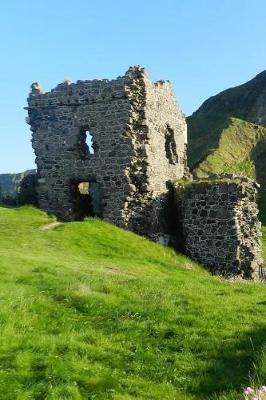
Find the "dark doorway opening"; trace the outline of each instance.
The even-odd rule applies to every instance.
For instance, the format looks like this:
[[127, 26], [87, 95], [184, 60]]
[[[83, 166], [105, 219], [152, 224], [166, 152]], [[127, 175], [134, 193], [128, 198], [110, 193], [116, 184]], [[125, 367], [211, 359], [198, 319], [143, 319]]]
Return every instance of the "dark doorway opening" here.
[[76, 219], [81, 220], [89, 216], [102, 218], [102, 198], [100, 186], [96, 181], [71, 181], [72, 192], [72, 196], [73, 208], [75, 215]]

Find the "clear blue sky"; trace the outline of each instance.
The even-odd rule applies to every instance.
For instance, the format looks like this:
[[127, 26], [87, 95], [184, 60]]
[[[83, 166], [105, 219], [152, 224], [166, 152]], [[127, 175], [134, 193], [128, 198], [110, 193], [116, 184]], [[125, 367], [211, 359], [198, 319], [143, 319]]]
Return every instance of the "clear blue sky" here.
[[31, 132], [25, 122], [26, 113], [24, 109], [31, 82], [38, 80], [46, 91], [66, 79], [74, 81], [78, 79], [113, 78], [123, 74], [129, 66], [139, 64], [147, 68], [153, 80], [170, 79], [179, 102], [186, 115], [192, 114], [206, 98], [226, 88], [245, 82], [266, 68], [266, 0], [70, 0], [8, 0], [1, 3], [0, 16], [0, 51], [1, 57], [0, 68], [1, 84], [0, 107], [0, 133], [1, 137], [0, 156], [0, 173], [9, 172], [17, 172], [34, 167], [34, 157], [30, 142]]

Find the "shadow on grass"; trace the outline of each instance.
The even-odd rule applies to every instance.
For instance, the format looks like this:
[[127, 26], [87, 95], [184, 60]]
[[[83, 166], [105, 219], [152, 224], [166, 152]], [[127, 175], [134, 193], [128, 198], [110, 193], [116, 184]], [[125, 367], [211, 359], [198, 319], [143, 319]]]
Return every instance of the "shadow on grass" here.
[[213, 357], [210, 367], [204, 373], [199, 384], [191, 394], [196, 394], [198, 399], [218, 399], [220, 394], [221, 395], [231, 390], [235, 390], [241, 394], [243, 387], [249, 385], [253, 380], [261, 384], [265, 383], [266, 376], [260, 376], [260, 372], [257, 368], [260, 362], [260, 357], [266, 344], [266, 329], [261, 327], [254, 331], [251, 331], [242, 336], [223, 341], [219, 349], [215, 350], [216, 356]]
[[0, 207], [2, 208], [9, 209], [16, 209], [22, 206], [14, 205], [9, 205], [2, 203], [0, 203]]
[[[266, 384], [266, 375], [260, 374], [259, 368], [261, 355], [266, 344], [266, 329], [261, 327], [245, 333], [234, 334], [229, 337], [221, 337], [220, 346], [215, 342], [205, 349], [201, 348], [198, 355], [192, 345], [189, 351], [195, 354], [195, 367], [188, 370], [187, 381], [193, 383], [183, 390], [187, 395], [199, 400], [226, 400], [230, 392], [236, 392], [241, 397], [243, 387], [251, 385], [251, 381], [255, 381], [259, 384]], [[104, 325], [95, 321], [94, 329], [103, 336], [109, 336], [111, 331], [120, 335], [134, 338], [139, 337], [143, 338], [136, 344], [139, 354], [144, 354], [142, 359], [141, 355], [134, 366], [130, 366], [129, 355], [134, 344], [134, 339], [128, 341], [127, 350], [121, 352], [121, 361], [124, 370], [131, 374], [140, 375], [136, 368], [142, 367], [141, 378], [145, 379], [147, 376], [156, 383], [161, 384], [166, 379], [175, 382], [174, 374], [180, 376], [180, 383], [186, 374], [182, 369], [182, 362], [177, 364], [173, 373], [170, 365], [166, 365], [165, 359], [170, 360], [174, 351], [177, 355], [179, 339], [184, 339], [171, 330], [163, 334], [159, 327], [154, 337], [150, 335], [147, 325], [141, 323], [149, 317], [149, 313], [134, 308], [129, 314], [125, 308], [116, 315], [112, 305], [110, 305], [101, 319], [107, 321]], [[84, 315], [89, 315], [97, 308], [101, 306], [101, 299], [96, 299], [89, 307], [85, 299], [82, 304], [80, 297], [75, 295], [71, 299], [71, 306]], [[152, 348], [155, 354], [159, 351], [164, 350], [160, 357], [154, 358], [152, 367], [145, 361], [146, 347]], [[173, 385], [182, 392], [182, 384], [177, 388], [177, 382]], [[208, 367], [200, 365], [201, 357], [203, 364], [207, 363]], [[112, 363], [112, 355], [109, 353], [109, 362]], [[181, 368], [180, 373], [177, 371]]]

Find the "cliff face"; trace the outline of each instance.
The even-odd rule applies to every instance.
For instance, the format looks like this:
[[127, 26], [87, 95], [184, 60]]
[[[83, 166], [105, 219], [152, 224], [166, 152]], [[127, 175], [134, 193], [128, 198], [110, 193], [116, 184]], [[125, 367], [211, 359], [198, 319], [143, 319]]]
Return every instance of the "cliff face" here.
[[261, 213], [261, 218], [266, 220], [266, 71], [263, 71], [252, 80], [242, 85], [224, 91], [206, 100], [197, 111], [187, 118], [188, 128], [188, 160], [190, 168], [198, 175], [203, 176], [209, 173], [231, 172], [243, 174], [257, 179], [261, 186], [259, 197], [259, 201]]
[[12, 197], [16, 197], [20, 184], [20, 183], [25, 176], [29, 174], [35, 173], [35, 170], [28, 170], [21, 173], [13, 174], [0, 174], [0, 184], [1, 194], [5, 196], [7, 195]]

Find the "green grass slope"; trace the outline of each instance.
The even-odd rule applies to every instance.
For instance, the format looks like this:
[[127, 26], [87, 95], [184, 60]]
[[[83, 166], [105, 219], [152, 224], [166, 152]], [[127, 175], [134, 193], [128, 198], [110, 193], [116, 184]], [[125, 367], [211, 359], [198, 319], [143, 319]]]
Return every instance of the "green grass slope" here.
[[[199, 162], [194, 171], [200, 177], [208, 175], [210, 173], [232, 172], [234, 173], [248, 176], [257, 180], [261, 186], [259, 200], [259, 204], [261, 212], [261, 217], [265, 223], [266, 215], [266, 128], [258, 125], [254, 124], [235, 118], [229, 118], [222, 127], [219, 123], [215, 134], [215, 140], [219, 139], [218, 143], [214, 145], [215, 147], [210, 153], [206, 155], [202, 162]], [[211, 146], [210, 142], [205, 142], [206, 138], [204, 138], [204, 142]], [[218, 133], [218, 128], [221, 131]]]
[[266, 223], [266, 129], [266, 70], [259, 74], [249, 81], [239, 86], [228, 89], [211, 97], [204, 102], [197, 111], [187, 118], [188, 130], [188, 163], [191, 169], [194, 170], [201, 175], [212, 172], [232, 172], [239, 173], [254, 177], [258, 180], [261, 185], [259, 202], [260, 212], [260, 216], [263, 222]]
[[[0, 352], [0, 400], [42, 400], [112, 399], [116, 400], [145, 399], [231, 400], [241, 399], [241, 388], [254, 380], [266, 383], [266, 337], [265, 320], [266, 314], [265, 285], [257, 283], [231, 283], [210, 275], [203, 269], [181, 255], [176, 255], [173, 251], [101, 221], [90, 219], [86, 221], [60, 225], [50, 230], [42, 230], [41, 226], [55, 221], [42, 212], [31, 208], [9, 209], [0, 207], [0, 268], [1, 272], [0, 291], [0, 323], [1, 329]], [[193, 269], [186, 268], [187, 263], [193, 264]], [[264, 235], [264, 250], [266, 242]]]
[[204, 102], [197, 111], [187, 118], [188, 130], [188, 140], [189, 144], [188, 151], [188, 160], [190, 168], [194, 168], [196, 164], [200, 162], [218, 146], [221, 132], [228, 124], [229, 118], [236, 118], [266, 127], [266, 69], [249, 81], [239, 86], [228, 89], [221, 92], [216, 95], [211, 97]]
[[239, 86], [228, 89], [221, 92], [216, 95], [211, 97], [204, 102], [197, 111], [187, 118], [188, 130], [188, 140], [189, 144], [188, 151], [188, 158], [189, 166], [192, 168], [206, 157], [206, 155], [216, 149], [219, 142], [220, 134], [227, 124], [229, 118], [236, 118], [266, 127], [266, 69], [249, 81]]
[[192, 170], [198, 165], [205, 159], [207, 155], [211, 154], [214, 150], [218, 148], [219, 144], [220, 135], [223, 130], [228, 126], [228, 120], [222, 115], [214, 113], [206, 113], [198, 111], [191, 116], [187, 118], [188, 138], [188, 164], [191, 170]]

